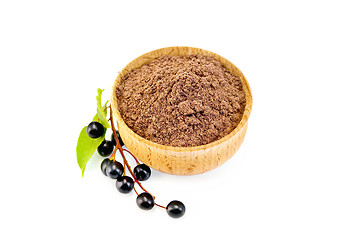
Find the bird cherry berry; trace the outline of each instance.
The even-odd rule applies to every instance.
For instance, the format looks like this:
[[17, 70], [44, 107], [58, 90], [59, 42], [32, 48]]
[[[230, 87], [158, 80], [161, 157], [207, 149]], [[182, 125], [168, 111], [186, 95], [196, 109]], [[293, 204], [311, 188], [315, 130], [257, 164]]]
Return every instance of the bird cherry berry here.
[[122, 175], [124, 171], [124, 167], [123, 166], [120, 162], [114, 161], [110, 161], [110, 163], [106, 166], [105, 175], [113, 179], [116, 179]]
[[154, 206], [154, 199], [152, 195], [146, 192], [143, 192], [137, 196], [136, 202], [139, 207], [140, 208], [144, 210], [149, 210], [153, 208]]
[[135, 176], [137, 180], [142, 181], [148, 180], [151, 175], [151, 170], [147, 165], [143, 164], [138, 164], [133, 170]]
[[87, 127], [86, 131], [89, 137], [94, 138], [98, 138], [103, 135], [104, 131], [104, 128], [102, 124], [98, 122], [94, 121], [87, 126]]
[[114, 144], [110, 141], [106, 140], [104, 140], [99, 146], [97, 149], [98, 152], [100, 156], [105, 157], [109, 156], [112, 152], [114, 148]]
[[111, 162], [112, 161], [108, 158], [107, 158], [103, 160], [101, 164], [101, 170], [104, 175], [107, 176], [106, 171], [106, 169]]
[[116, 181], [116, 188], [117, 188], [119, 192], [124, 193], [129, 193], [133, 190], [134, 186], [134, 181], [131, 177], [127, 176], [119, 176]]
[[172, 201], [167, 205], [166, 210], [169, 216], [173, 218], [178, 218], [182, 217], [185, 213], [185, 206], [182, 202], [175, 200], [173, 201]]
[[[122, 147], [124, 146], [124, 144], [122, 140], [118, 131], [119, 130], [116, 130], [116, 134], [118, 138], [119, 142]], [[114, 133], [112, 133], [111, 137], [111, 141], [114, 145], [115, 147], [116, 145], [116, 139], [115, 141]]]

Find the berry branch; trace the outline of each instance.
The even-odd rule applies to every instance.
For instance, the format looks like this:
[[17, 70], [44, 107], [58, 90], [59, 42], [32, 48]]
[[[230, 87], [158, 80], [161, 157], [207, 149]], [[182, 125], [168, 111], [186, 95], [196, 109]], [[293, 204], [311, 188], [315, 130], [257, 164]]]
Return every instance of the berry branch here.
[[[116, 142], [116, 146], [114, 152], [116, 152], [116, 150], [119, 150], [122, 157], [125, 165], [128, 169], [133, 178], [137, 184], [138, 184], [141, 189], [148, 193], [149, 193], [142, 185], [137, 179], [132, 171], [130, 166], [129, 165], [123, 152], [123, 150], [118, 137], [116, 133], [116, 131], [114, 125], [112, 114], [112, 108], [110, 105], [110, 120], [111, 126], [114, 136]], [[115, 158], [114, 156], [114, 160], [115, 162]], [[132, 154], [131, 155], [135, 158]]]
[[[148, 179], [151, 174], [151, 170], [147, 165], [140, 163], [136, 157], [131, 152], [126, 149], [123, 149], [124, 144], [120, 136], [119, 132], [115, 129], [113, 117], [113, 110], [111, 105], [107, 106], [108, 100], [103, 106], [101, 103], [101, 95], [104, 90], [98, 88], [98, 96], [96, 97], [97, 105], [97, 113], [94, 117], [92, 122], [88, 126], [83, 128], [80, 134], [76, 148], [78, 164], [84, 176], [84, 171], [87, 164], [96, 150], [100, 156], [105, 157], [101, 164], [101, 169], [104, 175], [112, 179], [116, 179], [116, 187], [120, 193], [130, 193], [133, 189], [137, 195], [136, 202], [140, 209], [149, 210], [156, 206], [167, 210], [168, 215], [174, 218], [178, 218], [184, 215], [185, 211], [185, 207], [183, 203], [175, 200], [170, 202], [166, 207], [155, 203], [155, 197], [144, 188], [140, 182]], [[124, 151], [130, 154], [136, 162], [136, 167], [132, 170], [125, 156]], [[109, 127], [112, 131], [111, 141], [105, 139], [105, 133]], [[118, 149], [123, 160], [123, 164], [115, 160], [117, 151]], [[135, 188], [135, 183], [145, 192], [139, 193]], [[107, 118], [107, 110], [110, 109], [110, 118]], [[131, 176], [126, 176], [126, 168], [129, 171]]]

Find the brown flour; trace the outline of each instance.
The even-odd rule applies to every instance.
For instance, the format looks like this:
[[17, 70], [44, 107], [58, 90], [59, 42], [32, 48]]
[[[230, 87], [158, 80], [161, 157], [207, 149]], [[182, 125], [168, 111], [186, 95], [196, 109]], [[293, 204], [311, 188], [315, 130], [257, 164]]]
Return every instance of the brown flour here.
[[189, 56], [163, 56], [153, 60], [137, 69], [133, 70], [124, 76], [119, 87], [116, 92], [121, 115], [126, 124], [139, 135], [149, 140], [160, 144], [181, 147], [197, 146], [207, 144], [219, 139], [228, 134], [236, 127], [241, 120], [245, 105], [245, 95], [239, 78], [228, 72], [215, 58], [199, 55]]

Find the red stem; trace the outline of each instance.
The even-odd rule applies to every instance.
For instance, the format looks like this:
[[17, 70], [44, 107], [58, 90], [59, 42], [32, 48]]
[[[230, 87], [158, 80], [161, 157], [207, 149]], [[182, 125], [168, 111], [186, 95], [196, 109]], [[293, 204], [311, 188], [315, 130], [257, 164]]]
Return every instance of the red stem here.
[[139, 166], [140, 163], [134, 155], [129, 151], [127, 149], [123, 149], [123, 151], [125, 151], [131, 155]]
[[162, 208], [166, 209], [167, 208], [163, 206], [156, 203], [153, 204], [155, 205]]
[[135, 187], [134, 186], [134, 190], [137, 195], [139, 195]]
[[115, 161], [115, 155], [117, 150], [117, 146], [115, 146], [115, 148], [113, 152], [109, 158], [111, 160]]

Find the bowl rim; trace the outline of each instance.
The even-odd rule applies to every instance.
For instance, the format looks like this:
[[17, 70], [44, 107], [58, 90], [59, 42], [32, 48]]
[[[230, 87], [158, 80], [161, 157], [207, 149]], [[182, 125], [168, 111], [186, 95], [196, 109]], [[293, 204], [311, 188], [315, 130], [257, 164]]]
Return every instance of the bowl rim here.
[[[194, 152], [206, 149], [208, 149], [221, 144], [227, 141], [235, 135], [247, 124], [252, 108], [252, 104], [253, 100], [251, 90], [249, 84], [247, 80], [241, 71], [231, 62], [225, 58], [213, 52], [199, 48], [192, 47], [186, 46], [174, 46], [172, 47], [166, 47], [153, 50], [143, 54], [134, 59], [125, 66], [118, 74], [114, 82], [112, 87], [111, 98], [111, 103], [112, 109], [114, 113], [118, 124], [121, 122], [124, 127], [131, 131], [132, 134], [140, 141], [151, 147], [164, 150], [168, 150], [176, 152]], [[169, 50], [170, 54], [176, 50], [180, 51], [185, 49], [187, 53], [193, 54], [191, 50], [195, 50], [206, 56], [212, 56], [221, 62], [224, 67], [232, 73], [240, 77], [245, 94], [246, 102], [245, 109], [243, 113], [242, 118], [238, 125], [229, 133], [221, 138], [217, 140], [204, 145], [185, 147], [177, 147], [168, 145], [164, 145], [157, 143], [151, 141], [139, 135], [132, 130], [125, 122], [122, 118], [119, 110], [117, 102], [116, 93], [117, 88], [121, 81], [122, 76], [126, 74], [125, 71], [130, 71], [136, 68], [130, 68], [130, 66], [141, 58], [143, 59], [147, 59], [148, 61], [139, 66], [139, 67], [156, 58], [167, 54], [163, 54], [163, 53], [165, 50]], [[222, 63], [224, 62], [228, 64], [233, 67], [234, 72]], [[181, 55], [191, 55], [189, 54], [178, 54]], [[158, 57], [153, 57], [154, 54]], [[156, 53], [161, 53], [160, 55]]]

